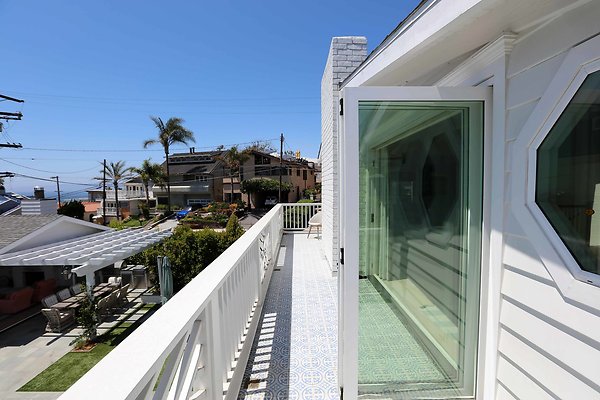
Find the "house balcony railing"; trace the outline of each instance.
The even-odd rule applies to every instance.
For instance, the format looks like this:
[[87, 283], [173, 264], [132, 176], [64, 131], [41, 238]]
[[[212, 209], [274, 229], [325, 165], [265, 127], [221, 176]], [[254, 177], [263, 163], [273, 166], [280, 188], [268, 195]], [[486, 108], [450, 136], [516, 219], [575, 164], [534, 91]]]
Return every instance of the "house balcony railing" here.
[[184, 399], [232, 399], [237, 398], [273, 268], [275, 264], [284, 230], [306, 228], [309, 216], [319, 208], [319, 204], [279, 204], [271, 210], [220, 256], [61, 396], [60, 399]]
[[[170, 191], [175, 194], [180, 193], [180, 194], [195, 193], [210, 193], [211, 188], [209, 183], [197, 182], [172, 182], [170, 186]], [[151, 189], [155, 195], [160, 194], [167, 194], [167, 187], [161, 187], [156, 185]]]
[[291, 204], [283, 204], [283, 229], [287, 231], [296, 231], [308, 228], [308, 222], [315, 214], [321, 210], [321, 203], [293, 203]]
[[[116, 216], [116, 207], [106, 207], [105, 210], [106, 215], [109, 216]], [[102, 207], [98, 208], [98, 211], [101, 215], [104, 210]]]
[[145, 200], [146, 196], [146, 195], [144, 191], [127, 191], [125, 192], [125, 196], [127, 199], [144, 198]]

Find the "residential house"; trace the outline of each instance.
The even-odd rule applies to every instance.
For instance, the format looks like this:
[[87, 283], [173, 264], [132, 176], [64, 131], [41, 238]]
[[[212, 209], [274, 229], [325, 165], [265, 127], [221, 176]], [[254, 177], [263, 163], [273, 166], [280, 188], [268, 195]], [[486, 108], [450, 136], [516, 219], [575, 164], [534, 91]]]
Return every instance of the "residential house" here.
[[[243, 180], [261, 177], [279, 180], [279, 156], [256, 151], [249, 152], [249, 158], [244, 162], [239, 171], [234, 171], [232, 180], [230, 173], [222, 159], [225, 151], [217, 151], [197, 152], [192, 147], [189, 153], [178, 153], [170, 156], [171, 189], [172, 204], [183, 206], [205, 205], [211, 202], [218, 201], [230, 202], [232, 198], [232, 190], [231, 183], [233, 179], [233, 201], [242, 198], [239, 181], [240, 175]], [[315, 187], [315, 171], [314, 164], [294, 157], [284, 158], [282, 173], [282, 182], [290, 184], [293, 189], [288, 193], [284, 193], [284, 201], [295, 202], [301, 198], [304, 190]], [[153, 190], [160, 203], [166, 203], [167, 188], [154, 185]], [[253, 207], [263, 206], [265, 196], [255, 196], [251, 201]], [[248, 202], [248, 198], [244, 196], [244, 201]]]
[[[266, 398], [269, 385], [279, 379], [285, 383], [280, 398], [301, 396], [286, 389], [306, 381], [306, 398], [381, 399], [599, 399], [600, 387], [600, 273], [598, 252], [600, 63], [600, 2], [596, 0], [570, 1], [526, 0], [424, 0], [367, 56], [366, 37], [333, 38], [322, 81], [322, 241], [326, 261], [337, 274], [338, 303], [318, 309], [320, 315], [337, 307], [337, 339], [317, 348], [337, 347], [337, 368], [314, 357], [301, 364], [284, 363], [294, 354], [311, 351], [320, 338], [315, 317], [312, 340], [295, 342], [301, 333], [293, 325], [306, 320], [307, 309], [296, 304], [280, 313], [270, 313], [258, 323], [271, 270], [279, 282], [285, 274], [301, 274], [298, 247], [315, 245], [286, 234], [284, 269], [277, 251], [291, 207], [278, 204], [220, 257], [146, 322], [145, 330], [135, 332], [63, 395], [62, 399], [169, 397], [237, 398], [240, 386], [251, 397]], [[314, 287], [293, 286], [293, 293], [277, 292], [277, 302], [300, 297], [313, 308], [321, 292]], [[259, 328], [262, 362], [247, 367], [248, 345]], [[326, 382], [319, 370], [337, 375], [339, 392], [320, 391]], [[314, 246], [303, 254], [317, 264], [320, 255]], [[145, 358], [132, 366], [125, 361], [142, 353]], [[253, 379], [241, 380], [246, 369], [256, 372]], [[279, 331], [282, 319], [293, 327]]]
[[[197, 152], [192, 147], [188, 153], [178, 153], [169, 156], [170, 168], [170, 181], [171, 203], [182, 207], [187, 206], [206, 205], [214, 201], [219, 201], [222, 197], [222, 183], [223, 175], [222, 162], [217, 158], [221, 155], [220, 151]], [[161, 187], [155, 184], [152, 189], [160, 204], [167, 204], [167, 186]]]
[[[315, 188], [316, 182], [316, 171], [314, 162], [310, 162], [298, 157], [284, 155], [282, 165], [282, 182], [291, 185], [291, 191], [282, 193], [282, 202], [296, 202], [302, 198], [305, 190]], [[251, 151], [248, 158], [243, 164], [240, 170], [242, 180], [264, 177], [279, 181], [280, 159], [279, 155], [265, 153], [258, 151]], [[223, 180], [223, 197], [224, 201], [230, 201], [231, 197], [230, 179], [226, 170]], [[233, 185], [234, 200], [241, 198], [241, 195], [238, 177], [236, 173], [233, 179], [234, 187]], [[252, 207], [262, 207], [264, 202], [264, 196], [256, 196], [250, 199]], [[244, 201], [248, 202], [248, 198], [244, 195]]]
[[46, 198], [44, 192], [44, 188], [37, 186], [34, 189], [34, 194], [33, 198], [13, 193], [6, 193], [3, 187], [0, 186], [0, 216], [13, 215], [54, 215], [57, 213], [58, 205], [56, 198]]
[[[136, 216], [140, 214], [140, 203], [146, 203], [146, 197], [145, 189], [139, 177], [135, 177], [127, 180], [123, 184], [124, 188], [118, 188], [119, 213], [120, 217], [125, 218], [129, 216]], [[102, 188], [95, 188], [86, 190], [88, 194], [88, 203], [98, 203], [97, 208], [96, 217], [101, 217], [104, 211], [103, 196], [106, 195], [106, 213], [107, 221], [116, 218], [116, 198], [114, 189], [112, 185], [106, 187], [106, 191], [105, 195]], [[153, 185], [150, 181], [148, 194], [151, 201], [155, 199], [153, 191]], [[93, 209], [92, 204], [85, 208]]]

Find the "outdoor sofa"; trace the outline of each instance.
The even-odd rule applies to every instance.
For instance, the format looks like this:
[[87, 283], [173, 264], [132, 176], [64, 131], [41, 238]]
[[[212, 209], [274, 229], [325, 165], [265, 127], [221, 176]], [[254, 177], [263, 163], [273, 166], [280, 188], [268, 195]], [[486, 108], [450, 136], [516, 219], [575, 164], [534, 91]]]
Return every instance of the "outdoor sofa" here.
[[54, 293], [56, 289], [56, 280], [53, 278], [44, 280], [38, 281], [33, 284], [34, 293], [32, 299], [32, 303], [37, 303], [41, 301], [45, 297], [49, 295]]
[[26, 287], [11, 293], [4, 299], [0, 299], [0, 314], [14, 314], [28, 308], [32, 305], [32, 298], [34, 293], [34, 289], [30, 287]]

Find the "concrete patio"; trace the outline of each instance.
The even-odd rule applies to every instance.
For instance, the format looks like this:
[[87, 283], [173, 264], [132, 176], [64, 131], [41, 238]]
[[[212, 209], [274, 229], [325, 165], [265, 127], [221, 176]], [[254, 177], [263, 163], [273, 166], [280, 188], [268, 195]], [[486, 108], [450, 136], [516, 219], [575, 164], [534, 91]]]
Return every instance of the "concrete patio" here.
[[[63, 392], [16, 392], [19, 388], [43, 371], [71, 350], [73, 346], [70, 343], [81, 334], [81, 329], [75, 328], [63, 333], [45, 332], [46, 318], [40, 314], [0, 334], [0, 399], [4, 400], [31, 399], [57, 399]], [[100, 325], [98, 333], [102, 334], [127, 318], [127, 322], [132, 322], [142, 317], [145, 312], [140, 310], [129, 316], [130, 312], [141, 304], [140, 296], [143, 290], [135, 290], [128, 293], [129, 304], [126, 309], [121, 312], [110, 317]]]

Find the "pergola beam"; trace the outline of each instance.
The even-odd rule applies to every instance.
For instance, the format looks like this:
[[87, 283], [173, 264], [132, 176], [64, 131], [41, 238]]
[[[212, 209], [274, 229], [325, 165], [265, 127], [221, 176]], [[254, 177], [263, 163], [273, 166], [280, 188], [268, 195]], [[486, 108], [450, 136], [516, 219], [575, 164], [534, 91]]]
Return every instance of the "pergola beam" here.
[[95, 271], [115, 263], [140, 252], [160, 242], [171, 235], [171, 231], [149, 231], [141, 229], [127, 229], [119, 231], [107, 231], [77, 239], [64, 241], [54, 245], [48, 245], [22, 251], [0, 255], [0, 266], [73, 266], [73, 271], [79, 276], [87, 276]]

